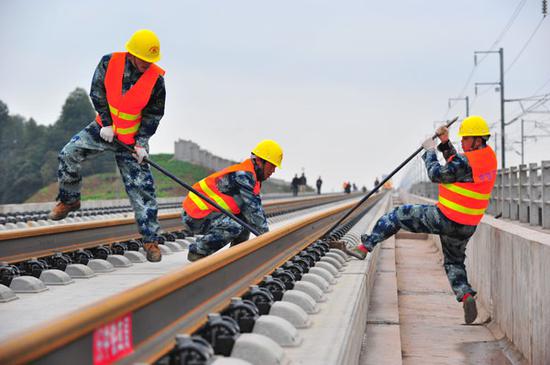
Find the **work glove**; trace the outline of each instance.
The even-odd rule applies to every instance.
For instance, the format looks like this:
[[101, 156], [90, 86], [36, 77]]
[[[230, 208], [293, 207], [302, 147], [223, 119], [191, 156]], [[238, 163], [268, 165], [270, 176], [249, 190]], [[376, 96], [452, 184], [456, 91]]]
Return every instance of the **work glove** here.
[[133, 156], [138, 162], [140, 164], [142, 163], [144, 158], [148, 158], [148, 154], [146, 149], [143, 147], [135, 145], [135, 152], [133, 155]]
[[100, 129], [100, 137], [105, 141], [110, 143], [113, 141], [114, 137], [114, 131], [112, 126], [105, 126]]
[[430, 135], [422, 144], [422, 147], [427, 151], [431, 150], [435, 150], [436, 143], [435, 142]]
[[448, 136], [449, 132], [447, 127], [445, 126], [441, 126], [436, 129], [436, 132], [435, 132], [439, 139], [440, 139], [441, 143], [445, 143], [449, 141], [449, 137]]

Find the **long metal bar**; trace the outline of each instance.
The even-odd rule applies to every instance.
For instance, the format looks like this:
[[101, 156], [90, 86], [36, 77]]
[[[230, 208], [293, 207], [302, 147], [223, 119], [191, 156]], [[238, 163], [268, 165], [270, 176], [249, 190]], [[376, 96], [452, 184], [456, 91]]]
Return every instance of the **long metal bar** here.
[[[178, 178], [170, 172], [155, 162], [150, 159], [146, 157], [143, 161], [149, 164], [154, 167], [162, 173], [186, 189], [190, 191], [195, 194], [208, 203], [217, 209], [223, 214], [229, 217], [237, 222], [252, 233], [257, 236], [261, 235], [256, 229], [249, 224], [232, 213], [226, 210], [219, 205], [211, 199], [199, 192], [191, 186]], [[114, 143], [123, 148], [129, 152], [135, 155], [135, 150], [129, 146], [121, 142], [115, 138]]]
[[[313, 215], [289, 226], [270, 232], [225, 251], [208, 257], [140, 286], [68, 315], [58, 321], [49, 323], [37, 329], [4, 342], [0, 348], [0, 363], [21, 364], [31, 362], [39, 364], [75, 363], [86, 365], [93, 363], [92, 349], [95, 330], [111, 323], [119, 317], [130, 315], [132, 324], [133, 354], [124, 359], [124, 363], [132, 363], [141, 359], [152, 350], [173, 337], [177, 333], [189, 333], [197, 329], [204, 321], [209, 312], [222, 310], [230, 301], [231, 297], [244, 294], [251, 285], [259, 282], [276, 267], [316, 240], [329, 225], [340, 217], [352, 203]], [[374, 199], [364, 209], [370, 209], [378, 199]]]
[[[420, 147], [414, 152], [405, 160], [397, 167], [385, 178], [359, 201], [355, 206], [350, 209], [350, 211], [334, 224], [323, 236], [323, 238], [327, 238], [334, 229], [341, 224], [344, 219], [345, 219], [357, 209], [364, 202], [376, 192], [389, 180], [402, 168], [419, 153], [423, 150], [423, 147]], [[458, 120], [458, 116], [452, 120], [447, 122], [446, 127], [448, 128], [454, 123]], [[437, 134], [433, 134], [432, 139], [437, 138]]]

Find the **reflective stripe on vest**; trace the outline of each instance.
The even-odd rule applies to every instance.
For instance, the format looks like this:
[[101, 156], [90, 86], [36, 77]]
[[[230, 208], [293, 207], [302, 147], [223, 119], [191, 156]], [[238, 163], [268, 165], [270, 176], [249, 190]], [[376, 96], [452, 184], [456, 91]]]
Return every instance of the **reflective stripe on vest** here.
[[[104, 82], [106, 91], [108, 105], [111, 115], [113, 130], [118, 139], [124, 143], [131, 145], [135, 143], [134, 137], [137, 133], [140, 127], [142, 117], [141, 112], [148, 103], [155, 85], [159, 76], [165, 74], [164, 70], [152, 63], [132, 87], [123, 94], [122, 91], [122, 85], [127, 53], [123, 52], [112, 53], [107, 69]], [[96, 121], [102, 126], [101, 118], [97, 114]]]
[[469, 183], [463, 182], [458, 182], [450, 184], [439, 184], [439, 201], [437, 206], [446, 217], [455, 222], [466, 225], [477, 225], [481, 219], [485, 211], [489, 204], [490, 194], [494, 184], [496, 176], [497, 163], [496, 156], [492, 148], [488, 146], [482, 149], [464, 153], [471, 168], [474, 181]]
[[[220, 192], [217, 187], [217, 183], [219, 179], [228, 174], [238, 171], [246, 171], [252, 173], [255, 181], [256, 181], [253, 193], [258, 196], [260, 192], [260, 184], [257, 179], [252, 160], [248, 159], [242, 163], [230, 166], [203, 179], [193, 185], [194, 189], [203, 194], [215, 202], [225, 210], [236, 214], [240, 214], [240, 208], [233, 197]], [[219, 210], [206, 202], [194, 193], [190, 192], [182, 205], [188, 215], [196, 219], [200, 219], [205, 217], [212, 212]]]
[[111, 114], [116, 116], [122, 119], [129, 121], [134, 121], [141, 117], [141, 113], [137, 114], [129, 114], [120, 112], [120, 111], [113, 106], [111, 105], [109, 105], [109, 107]]

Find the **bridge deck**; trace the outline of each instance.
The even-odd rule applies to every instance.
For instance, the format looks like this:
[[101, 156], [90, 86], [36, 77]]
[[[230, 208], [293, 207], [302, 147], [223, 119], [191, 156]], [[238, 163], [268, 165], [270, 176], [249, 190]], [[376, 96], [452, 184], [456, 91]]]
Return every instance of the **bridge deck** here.
[[501, 344], [483, 323], [488, 316], [480, 307], [480, 314], [474, 325], [465, 325], [461, 304], [456, 302], [443, 268], [441, 255], [433, 241], [422, 235], [398, 234], [396, 239], [387, 240], [382, 247], [373, 294], [370, 303], [366, 339], [360, 364], [512, 364], [501, 350]]

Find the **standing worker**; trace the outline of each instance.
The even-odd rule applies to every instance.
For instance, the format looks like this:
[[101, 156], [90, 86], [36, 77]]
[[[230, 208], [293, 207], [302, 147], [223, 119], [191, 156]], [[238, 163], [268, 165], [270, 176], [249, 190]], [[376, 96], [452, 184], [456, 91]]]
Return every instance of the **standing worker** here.
[[316, 180], [317, 194], [320, 195], [321, 193], [321, 187], [323, 182], [321, 178], [321, 176], [318, 176], [320, 177]]
[[[276, 166], [280, 168], [283, 157], [283, 149], [273, 140], [263, 140], [252, 150], [250, 158], [241, 163], [233, 165], [213, 174], [194, 184], [193, 188], [211, 199], [226, 210], [231, 212], [252, 226], [262, 234], [268, 231], [267, 221], [260, 196], [261, 183], [269, 178], [274, 173]], [[195, 194], [190, 192], [183, 203], [184, 212], [182, 216], [186, 231], [203, 235], [189, 247], [188, 260], [195, 261], [216, 252], [230, 242], [235, 245], [248, 240], [250, 232], [231, 218], [223, 214]]]
[[291, 182], [291, 189], [294, 197], [298, 195], [298, 190], [300, 182], [300, 180], [297, 175], [296, 173], [295, 175]]
[[304, 172], [303, 171], [299, 179], [300, 192], [304, 192], [306, 191], [307, 179]]
[[477, 310], [475, 299], [476, 292], [469, 283], [464, 263], [466, 247], [489, 204], [490, 195], [496, 178], [497, 160], [493, 150], [487, 143], [490, 133], [487, 123], [481, 116], [470, 116], [461, 123], [459, 134], [464, 154], [458, 154], [448, 138], [448, 128], [439, 127], [436, 132], [441, 142], [438, 147], [447, 162], [444, 166], [439, 164], [435, 150], [435, 142], [431, 137], [422, 144], [426, 151], [423, 156], [429, 177], [432, 182], [439, 183], [439, 202], [435, 205], [404, 205], [397, 207], [379, 219], [370, 235], [363, 235], [361, 239], [362, 243], [352, 249], [346, 251], [351, 255], [362, 260], [378, 243], [392, 236], [402, 228], [412, 232], [438, 234], [441, 240], [444, 257], [444, 266], [452, 289], [458, 301], [463, 303], [465, 321], [468, 325], [477, 318]]
[[[134, 33], [126, 44], [126, 52], [117, 52], [106, 55], [102, 58], [93, 75], [90, 96], [98, 114], [95, 120], [74, 136], [62, 149], [58, 158], [60, 163], [58, 171], [59, 191], [57, 204], [50, 213], [49, 218], [55, 220], [62, 220], [70, 212], [80, 209], [81, 171], [81, 163], [87, 159], [108, 150], [113, 152], [129, 198], [134, 210], [138, 229], [143, 238], [144, 246], [148, 261], [155, 262], [161, 261], [161, 254], [157, 243], [159, 229], [154, 181], [148, 165], [141, 162], [148, 156], [148, 140], [155, 132], [164, 113], [165, 99], [164, 71], [154, 63], [160, 60], [160, 43], [155, 33], [149, 30], [139, 30]], [[112, 143], [115, 138], [129, 146], [133, 145], [136, 153], [132, 155], [123, 148]]]

